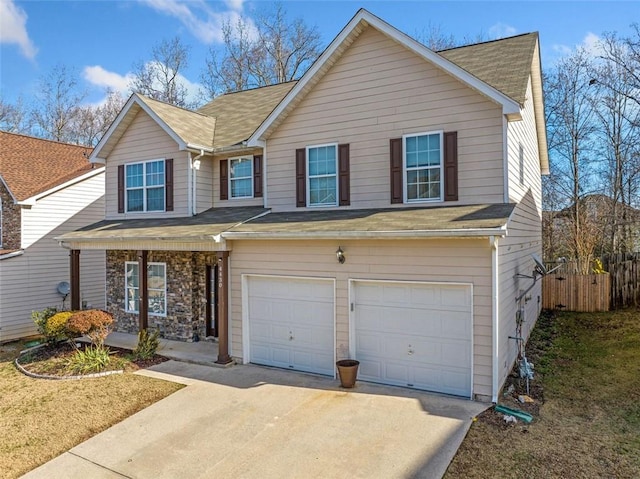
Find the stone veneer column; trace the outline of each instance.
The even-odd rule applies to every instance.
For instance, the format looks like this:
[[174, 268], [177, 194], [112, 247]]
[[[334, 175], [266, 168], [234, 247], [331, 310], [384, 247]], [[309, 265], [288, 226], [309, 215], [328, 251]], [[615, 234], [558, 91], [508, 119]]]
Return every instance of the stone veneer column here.
[[228, 299], [228, 263], [229, 251], [218, 251], [216, 255], [218, 270], [218, 282], [217, 286], [218, 308], [219, 317], [218, 318], [218, 336], [219, 340], [218, 349], [218, 358], [216, 363], [221, 364], [228, 364], [232, 362], [229, 352], [229, 336]]

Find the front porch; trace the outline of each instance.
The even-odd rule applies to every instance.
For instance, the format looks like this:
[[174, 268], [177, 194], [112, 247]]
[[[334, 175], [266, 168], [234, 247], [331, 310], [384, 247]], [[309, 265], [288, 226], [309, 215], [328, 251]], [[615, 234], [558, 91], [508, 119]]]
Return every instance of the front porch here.
[[[206, 340], [195, 342], [189, 342], [173, 340], [168, 340], [161, 337], [159, 346], [157, 353], [167, 358], [195, 364], [211, 366], [226, 366], [217, 363], [219, 349], [217, 342]], [[108, 346], [132, 350], [136, 347], [138, 339], [137, 335], [128, 333], [118, 332], [111, 332], [104, 343]], [[227, 363], [228, 366], [233, 363]]]

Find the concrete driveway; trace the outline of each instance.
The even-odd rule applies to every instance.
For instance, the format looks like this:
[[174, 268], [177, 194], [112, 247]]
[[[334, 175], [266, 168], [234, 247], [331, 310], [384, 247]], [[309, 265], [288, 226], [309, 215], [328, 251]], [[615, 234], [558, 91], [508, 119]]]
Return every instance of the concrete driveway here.
[[399, 388], [381, 386], [360, 382], [351, 390], [340, 389], [338, 380], [250, 365], [218, 368], [168, 361], [140, 374], [185, 383], [187, 387], [136, 414], [27, 474], [26, 478], [104, 479], [121, 478], [310, 478], [438, 478], [443, 475], [469, 428], [472, 418], [488, 406], [482, 404]]

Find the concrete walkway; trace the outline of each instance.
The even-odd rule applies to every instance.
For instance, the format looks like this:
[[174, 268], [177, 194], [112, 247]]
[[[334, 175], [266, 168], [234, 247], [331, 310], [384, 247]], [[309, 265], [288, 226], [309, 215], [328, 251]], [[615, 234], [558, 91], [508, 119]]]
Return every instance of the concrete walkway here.
[[249, 365], [218, 368], [173, 361], [167, 361], [138, 374], [184, 383], [186, 387], [92, 438], [24, 476], [29, 479], [140, 478], [262, 478], [441, 478], [465, 436], [473, 418], [488, 405], [400, 388], [380, 386], [359, 382], [353, 390], [340, 389], [338, 380], [299, 373]]
[[[196, 342], [189, 342], [161, 339], [157, 353], [171, 359], [202, 365], [221, 366], [216, 364], [218, 353], [218, 343], [210, 340], [203, 340]], [[136, 347], [138, 339], [137, 335], [118, 332], [112, 332], [108, 336], [105, 342], [107, 346], [118, 347], [132, 350]]]

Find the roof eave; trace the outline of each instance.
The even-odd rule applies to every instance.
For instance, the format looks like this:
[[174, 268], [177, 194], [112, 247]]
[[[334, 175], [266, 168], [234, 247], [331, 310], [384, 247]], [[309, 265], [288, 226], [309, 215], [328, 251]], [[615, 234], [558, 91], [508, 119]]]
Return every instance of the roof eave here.
[[80, 182], [102, 173], [105, 171], [105, 166], [94, 169], [92, 169], [83, 174], [56, 186], [21, 201], [16, 201], [16, 204], [30, 207], [35, 205], [37, 201], [44, 197], [48, 196], [61, 190]]
[[366, 10], [360, 9], [351, 20], [335, 38], [316, 61], [274, 110], [258, 128], [248, 140], [249, 146], [258, 146], [257, 141], [266, 139], [264, 135], [281, 114], [285, 112], [289, 105], [323, 67], [356, 29], [361, 25], [366, 27], [370, 25], [446, 72], [457, 78], [471, 88], [477, 91], [502, 106], [504, 115], [511, 121], [521, 120], [521, 109], [518, 103], [501, 92], [466, 71], [452, 62], [434, 52], [410, 37]]
[[407, 239], [434, 238], [481, 238], [493, 236], [507, 237], [507, 231], [506, 227], [488, 228], [457, 229], [423, 230], [379, 231], [333, 231], [311, 232], [251, 232], [229, 231], [222, 233], [222, 237], [228, 240], [257, 239], [289, 240], [310, 239]]

